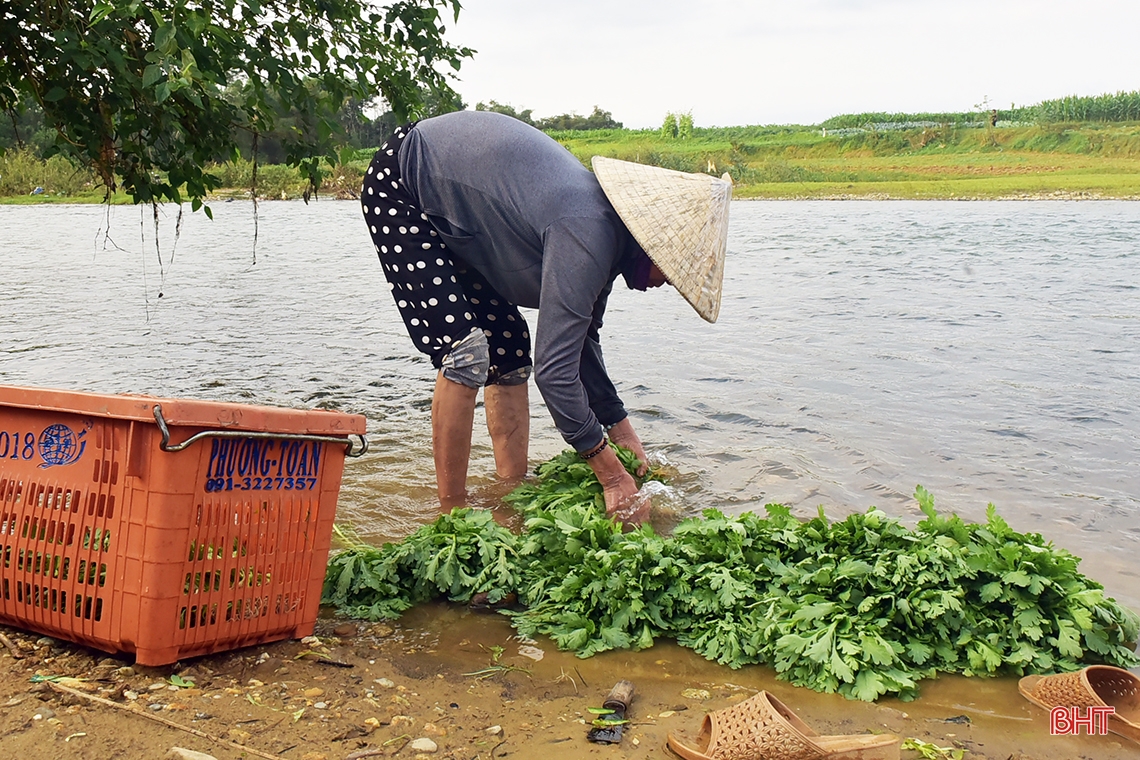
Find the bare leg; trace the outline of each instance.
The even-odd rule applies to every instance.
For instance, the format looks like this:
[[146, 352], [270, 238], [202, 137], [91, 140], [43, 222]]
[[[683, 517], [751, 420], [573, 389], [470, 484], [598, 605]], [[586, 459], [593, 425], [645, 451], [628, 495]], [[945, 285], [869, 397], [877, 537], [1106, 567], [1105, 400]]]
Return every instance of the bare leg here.
[[507, 481], [519, 481], [526, 475], [528, 463], [529, 429], [530, 415], [528, 396], [528, 382], [515, 385], [488, 385], [484, 391], [484, 401], [487, 418], [488, 430], [492, 441], [498, 476]]
[[433, 450], [436, 472], [438, 495], [441, 507], [448, 509], [457, 506], [464, 506], [466, 501], [466, 482], [471, 446], [472, 430], [477, 390], [447, 379], [440, 373], [437, 378], [432, 405]]

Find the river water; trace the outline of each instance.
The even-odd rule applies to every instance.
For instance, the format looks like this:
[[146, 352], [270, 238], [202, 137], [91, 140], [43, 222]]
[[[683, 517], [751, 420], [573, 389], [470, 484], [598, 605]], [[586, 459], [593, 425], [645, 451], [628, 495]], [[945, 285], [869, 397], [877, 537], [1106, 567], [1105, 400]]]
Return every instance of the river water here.
[[[875, 505], [912, 523], [920, 516], [911, 494], [919, 482], [934, 493], [938, 508], [982, 520], [988, 501], [1018, 530], [1035, 531], [1086, 559], [1081, 568], [1127, 605], [1140, 609], [1140, 206], [1123, 202], [738, 202], [733, 205], [722, 313], [717, 325], [705, 324], [670, 287], [647, 293], [615, 290], [602, 336], [608, 364], [648, 450], [677, 468], [677, 503], [689, 514], [711, 506], [735, 513], [779, 501], [805, 517], [821, 506], [835, 519]], [[0, 207], [0, 383], [341, 409], [368, 415], [373, 451], [347, 463], [339, 515], [372, 539], [401, 537], [434, 515], [429, 414], [434, 375], [426, 359], [412, 352], [354, 202], [261, 203], [255, 252], [252, 205], [244, 202], [216, 203], [213, 222], [188, 210], [176, 239], [176, 211], [160, 213], [157, 251], [150, 209], [79, 206]], [[563, 447], [534, 391], [531, 461], [544, 460]], [[471, 473], [475, 495], [494, 493], [493, 462], [486, 431], [477, 429]]]

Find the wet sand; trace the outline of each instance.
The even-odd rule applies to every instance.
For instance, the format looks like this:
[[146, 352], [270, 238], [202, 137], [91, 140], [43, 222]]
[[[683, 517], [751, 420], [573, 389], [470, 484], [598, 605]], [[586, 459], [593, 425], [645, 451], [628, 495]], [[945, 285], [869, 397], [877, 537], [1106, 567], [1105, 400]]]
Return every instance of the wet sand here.
[[[296, 760], [338, 760], [375, 749], [375, 756], [473, 758], [671, 758], [664, 741], [671, 730], [695, 738], [705, 712], [736, 704], [762, 688], [772, 692], [820, 734], [886, 732], [968, 750], [966, 757], [999, 760], [1125, 759], [1140, 756], [1140, 747], [1115, 736], [1050, 737], [1047, 714], [1019, 697], [1015, 679], [945, 677], [921, 683], [921, 696], [910, 704], [888, 699], [870, 705], [777, 682], [770, 667], [749, 667], [734, 672], [665, 641], [644, 652], [611, 652], [584, 661], [553, 649], [549, 642], [519, 643], [505, 618], [438, 602], [411, 611], [395, 624], [346, 624], [330, 617], [318, 624], [320, 643], [291, 641], [194, 659], [166, 668], [133, 667], [130, 660], [0, 626], [17, 650], [0, 653], [0, 758], [160, 758], [174, 746], [199, 750], [222, 760], [258, 755]], [[631, 679], [636, 689], [624, 742], [614, 747], [589, 744], [585, 738], [591, 716], [615, 681]], [[30, 682], [36, 674], [86, 677], [83, 689], [124, 706], [115, 708]], [[159, 717], [227, 742], [213, 741], [149, 719], [135, 712]], [[413, 741], [430, 738], [436, 752], [415, 751]], [[195, 686], [182, 690], [168, 681], [176, 673]], [[313, 660], [317, 655], [352, 666], [342, 667]]]

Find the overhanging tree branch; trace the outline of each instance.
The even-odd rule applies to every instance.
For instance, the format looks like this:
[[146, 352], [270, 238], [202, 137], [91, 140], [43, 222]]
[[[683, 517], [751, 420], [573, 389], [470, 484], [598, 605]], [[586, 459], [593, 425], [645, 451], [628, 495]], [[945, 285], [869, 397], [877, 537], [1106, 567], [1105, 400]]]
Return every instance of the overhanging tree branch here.
[[323, 164], [332, 165], [338, 129], [336, 113], [348, 100], [383, 97], [401, 119], [419, 115], [424, 91], [451, 93], [449, 78], [474, 51], [447, 42], [441, 9], [458, 17], [460, 0], [399, 0], [381, 5], [369, 0], [81, 0], [65, 3], [48, 0], [11, 0], [0, 7], [0, 109], [11, 110], [35, 101], [58, 134], [50, 152], [64, 154], [96, 170], [110, 194], [119, 184], [136, 203], [191, 200], [195, 209], [220, 180], [206, 169], [211, 162], [237, 156], [237, 131], [267, 132], [284, 112], [302, 127], [288, 132], [285, 160], [303, 170], [313, 185], [320, 184]]

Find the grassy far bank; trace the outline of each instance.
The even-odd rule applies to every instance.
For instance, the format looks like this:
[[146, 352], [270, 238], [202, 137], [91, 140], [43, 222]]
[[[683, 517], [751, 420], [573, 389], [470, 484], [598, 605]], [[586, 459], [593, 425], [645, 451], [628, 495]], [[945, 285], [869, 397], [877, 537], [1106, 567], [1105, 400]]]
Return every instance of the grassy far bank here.
[[834, 135], [817, 128], [758, 128], [695, 130], [692, 140], [663, 140], [654, 132], [558, 133], [554, 135], [585, 163], [595, 154], [656, 164], [684, 171], [728, 172], [735, 180], [735, 197], [793, 198], [870, 197], [933, 199], [993, 198], [1061, 195], [1124, 198], [1140, 198], [1140, 124], [1055, 124], [1023, 126], [919, 128]]
[[[1063, 123], [1040, 125], [999, 124], [995, 127], [943, 125], [898, 129], [832, 130], [799, 126], [695, 129], [690, 139], [665, 138], [656, 130], [604, 130], [550, 133], [587, 166], [592, 155], [603, 155], [691, 172], [728, 173], [734, 178], [737, 198], [842, 198], [955, 199], [1049, 197], [1095, 197], [1140, 199], [1140, 123]], [[98, 202], [104, 197], [91, 174], [57, 157], [45, 161], [12, 150], [0, 158], [0, 202]], [[302, 197], [306, 186], [297, 170], [281, 165], [258, 166], [257, 197], [275, 199]], [[363, 150], [344, 164], [331, 168], [319, 192], [326, 197], [355, 197], [372, 151]], [[214, 167], [225, 188], [216, 197], [250, 197], [253, 163], [239, 160]], [[126, 202], [121, 193], [113, 201]], [[39, 186], [43, 193], [30, 195]]]
[[1046, 197], [1140, 198], [1140, 162], [1136, 159], [1115, 159], [1057, 154], [978, 153], [954, 156], [902, 156], [786, 161], [770, 168], [802, 173], [799, 180], [755, 182], [738, 187], [734, 195], [739, 198], [764, 198], [885, 197], [905, 199], [976, 199]]

